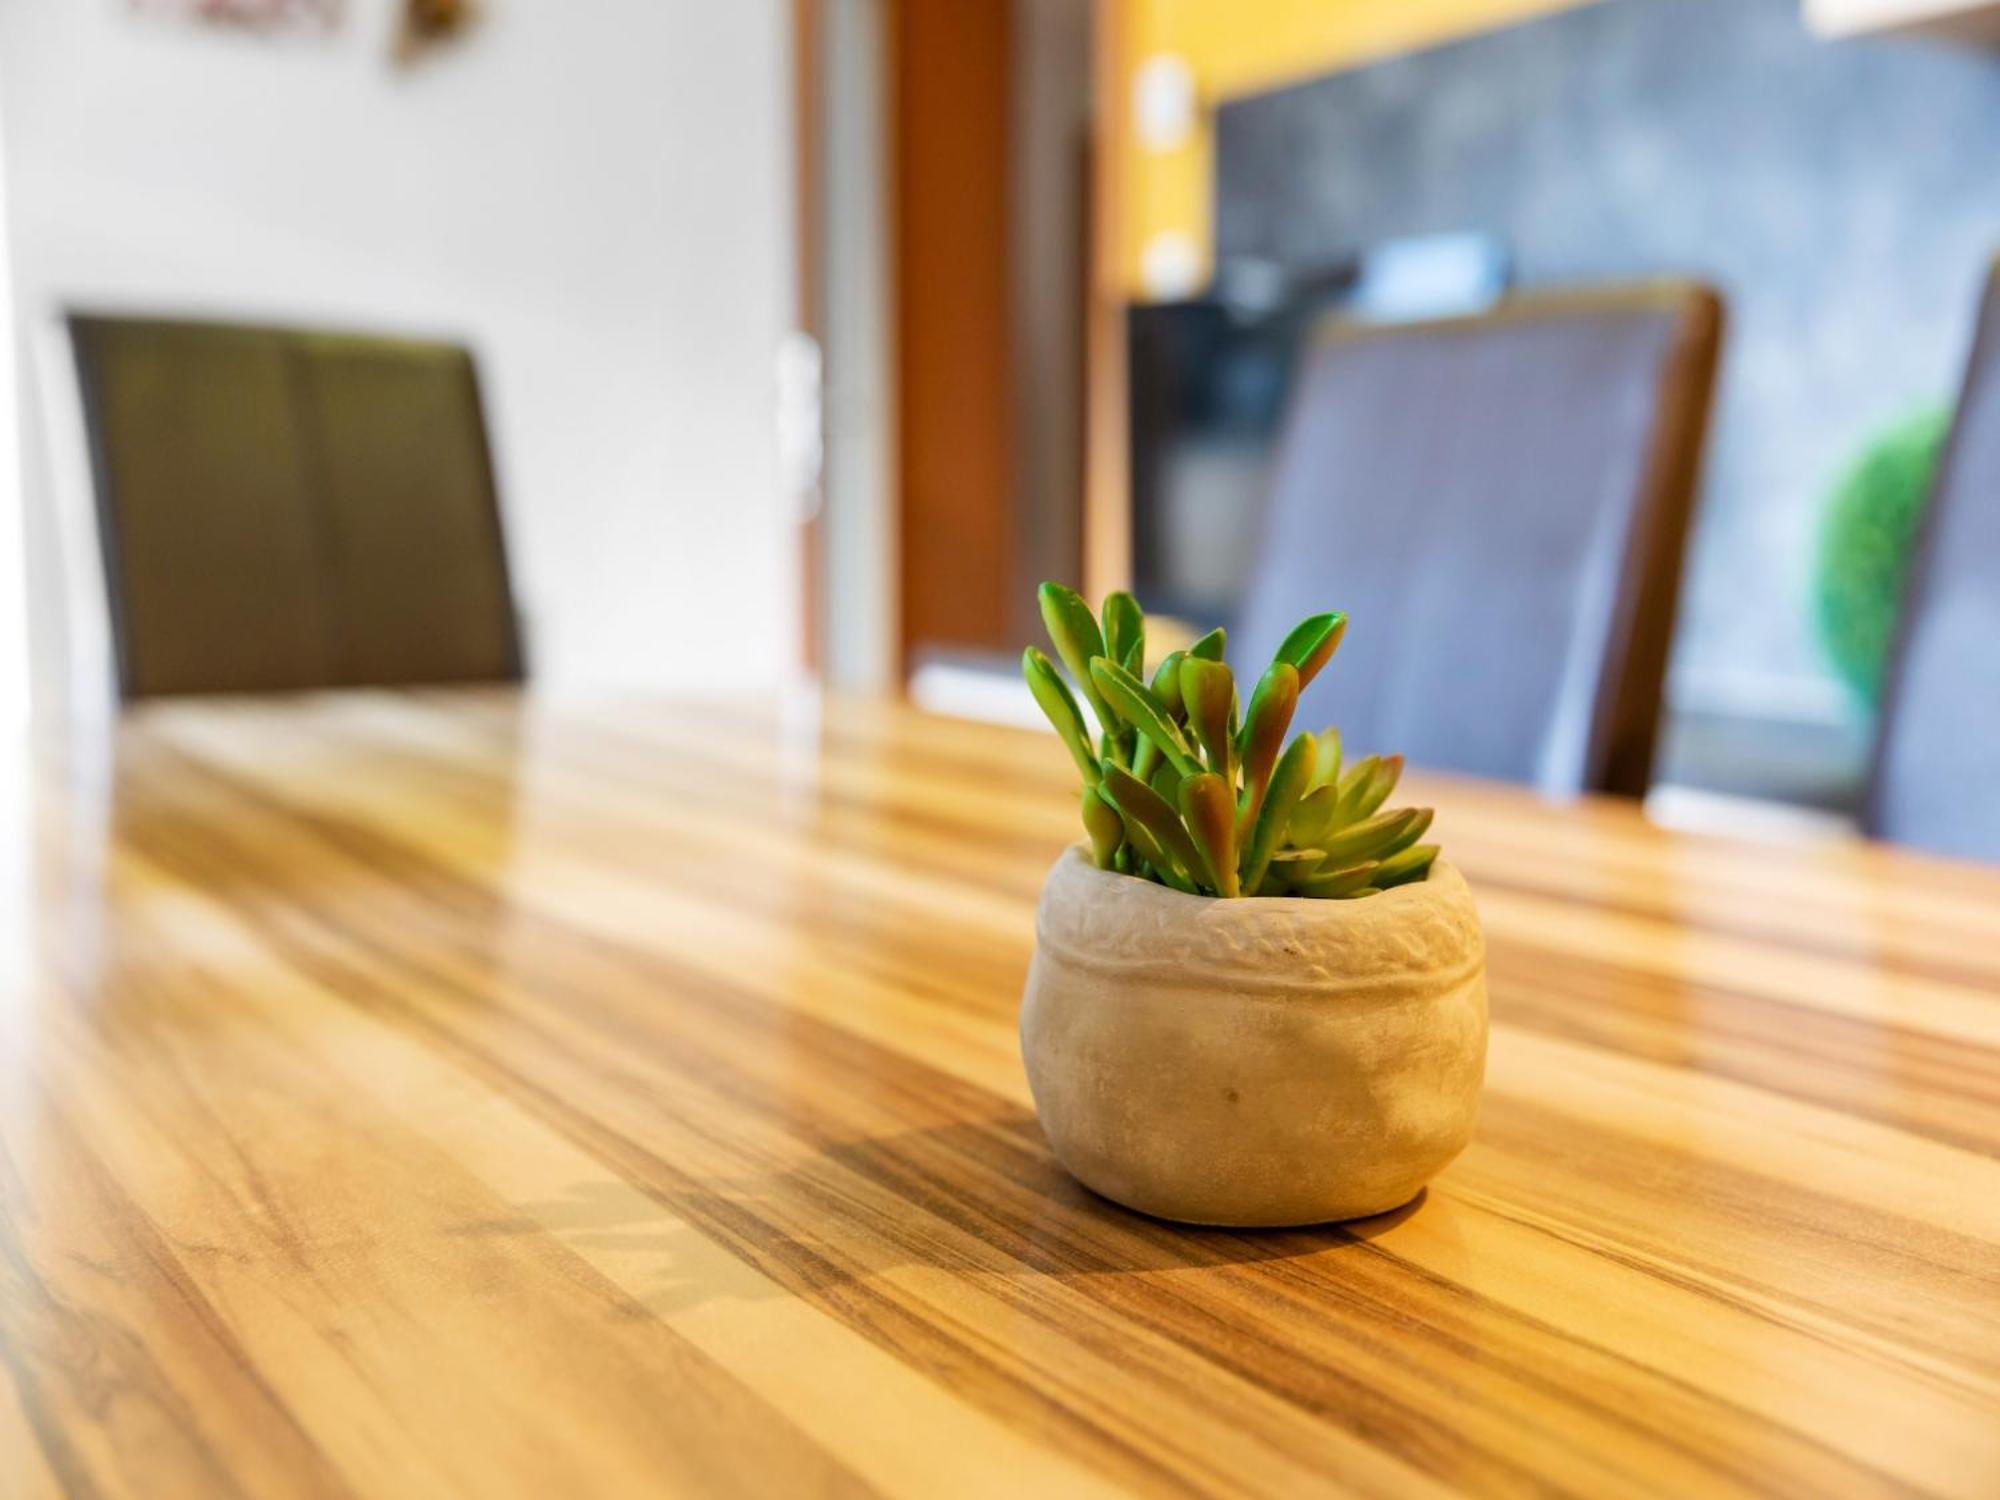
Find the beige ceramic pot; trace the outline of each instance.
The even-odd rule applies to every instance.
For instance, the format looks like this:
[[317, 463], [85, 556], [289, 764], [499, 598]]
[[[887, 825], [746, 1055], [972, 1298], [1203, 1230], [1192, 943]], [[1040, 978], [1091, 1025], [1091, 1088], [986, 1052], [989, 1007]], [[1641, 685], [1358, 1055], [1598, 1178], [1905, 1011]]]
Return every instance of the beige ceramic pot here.
[[1058, 1159], [1083, 1183], [1116, 1202], [1161, 1218], [1222, 1227], [1302, 1225], [1383, 1213], [1407, 1202], [1467, 1145], [1477, 1114], [1488, 1037], [1483, 941], [1470, 891], [1457, 869], [1440, 860], [1425, 881], [1356, 901], [1202, 898], [1096, 868], [1079, 846], [1064, 852], [1044, 884], [1021, 1016], [1022, 1051], [1041, 1122]]

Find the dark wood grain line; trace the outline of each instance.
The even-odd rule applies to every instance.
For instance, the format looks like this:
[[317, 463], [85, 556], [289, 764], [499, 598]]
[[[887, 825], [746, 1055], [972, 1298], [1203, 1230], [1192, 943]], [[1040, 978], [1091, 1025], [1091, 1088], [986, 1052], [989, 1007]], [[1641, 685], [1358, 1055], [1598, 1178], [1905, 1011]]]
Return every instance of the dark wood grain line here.
[[[1703, 979], [1675, 978], [1574, 953], [1535, 940], [1495, 936], [1488, 941], [1496, 1011], [1504, 1021], [1612, 1052], [1744, 1083], [1776, 1095], [1831, 1107], [1948, 1145], [2000, 1157], [2000, 1049], [1813, 1009]], [[1698, 1050], [1688, 1047], [1685, 1018], [1698, 1011], [1703, 1019]]]
[[[1763, 872], [1599, 803], [1548, 809], [1517, 793], [1437, 781], [1443, 824], [1462, 811], [1474, 885], [1486, 890], [1496, 1037], [1485, 1120], [1472, 1147], [1411, 1210], [1356, 1226], [1264, 1235], [1193, 1232], [1133, 1216], [1083, 1192], [1053, 1162], [1028, 1109], [1011, 1038], [1036, 885], [1074, 826], [1073, 784], [1052, 740], [836, 701], [803, 741], [762, 708], [528, 705], [508, 694], [432, 692], [149, 707], [122, 730], [108, 826], [48, 819], [39, 1032], [63, 1049], [37, 1076], [87, 1098], [97, 1157], [205, 1305], [243, 1317], [227, 1286], [333, 1323], [356, 1373], [411, 1357], [398, 1343], [431, 1325], [412, 1288], [514, 1358], [477, 1396], [592, 1420], [579, 1375], [597, 1380], [617, 1452], [574, 1450], [577, 1489], [696, 1490], [913, 1490], [917, 1471], [811, 1420], [782, 1349], [718, 1344], [783, 1307], [854, 1371], [893, 1372], [947, 1444], [978, 1431], [1083, 1483], [1163, 1496], [1311, 1492], [1989, 1494], [2000, 1467], [2000, 1241], [1992, 1231], [2000, 1067], [1976, 1005], [1994, 997], [1963, 892], [1941, 920], [1882, 926], [1951, 886], [1941, 867], [1880, 853], [1785, 851]], [[251, 1378], [203, 1361], [201, 1323], [146, 1261], [163, 1299], [134, 1325], [238, 1488], [285, 1492], [213, 1383]], [[58, 1203], [45, 1158], [20, 1176], [28, 1248], [115, 1312], [115, 1286], [90, 1280], [92, 1222], [126, 1215], [116, 1199]], [[108, 1496], [133, 1493], [119, 1430], [41, 1396], [21, 1406]], [[379, 1216], [381, 1244], [451, 1276], [332, 1279], [324, 1239], [291, 1226], [298, 1212], [324, 1230]], [[373, 1460], [414, 1431], [363, 1438], [324, 1408], [289, 1412], [329, 1453]], [[749, 1303], [644, 1296], [661, 1277], [711, 1275]], [[284, 1372], [250, 1359], [268, 1404], [316, 1387], [291, 1357]], [[1865, 910], [1876, 930], [1822, 938], [1815, 920]], [[0, 1327], [0, 1352], [40, 1356], [39, 1334]], [[349, 1208], [315, 1209], [313, 1163]], [[611, 1196], [560, 1204], [573, 1176]], [[521, 1363], [524, 1337], [574, 1344]], [[344, 1097], [378, 1065], [402, 1081]], [[656, 1408], [667, 1426], [641, 1440], [629, 1422]], [[351, 1319], [325, 1301], [344, 1286], [362, 1297]]]
[[[469, 884], [455, 891], [452, 873], [378, 830], [301, 809], [246, 786], [229, 773], [203, 767], [237, 800], [299, 825], [346, 858], [354, 859], [422, 900], [440, 900], [444, 915], [480, 920], [487, 893]], [[862, 1043], [858, 1039], [794, 1018], [786, 1027], [807, 1041], [820, 1066], [832, 1073], [842, 1067], [855, 1081], [866, 1079], [879, 1091], [900, 1075], [905, 1081], [892, 1097], [898, 1116], [948, 1100], [948, 1115], [996, 1107], [997, 1101], [981, 1100], [952, 1081], [900, 1055]], [[1435, 1463], [1434, 1472], [1461, 1482], [1483, 1474], [1485, 1482], [1504, 1485], [1511, 1480], [1503, 1454], [1474, 1454], [1457, 1433], [1435, 1427], [1410, 1426], [1416, 1410], [1392, 1403], [1402, 1425], [1391, 1424], [1381, 1410], [1349, 1429], [1374, 1442], [1392, 1441], [1396, 1452]], [[829, 1268], [819, 1257], [789, 1258], [798, 1251], [767, 1223], [717, 1222], [710, 1205], [707, 1228], [729, 1235], [731, 1243], [804, 1294], [825, 1297], [836, 1287], [844, 1294], [853, 1293], [856, 1284], [851, 1269]], [[627, 965], [661, 990], [679, 994], [699, 993], [712, 1020], [743, 1008], [762, 1008], [758, 998], [743, 992], [728, 993], [707, 976], [689, 974], [646, 954], [625, 950], [563, 929], [561, 923], [536, 915], [533, 930], [554, 939], [580, 943], [613, 965]], [[1354, 1416], [1382, 1403], [1365, 1400], [1367, 1393], [1344, 1385], [1333, 1396], [1310, 1388], [1323, 1383], [1328, 1373], [1323, 1367], [1302, 1372], [1299, 1381], [1275, 1384], [1272, 1356], [1266, 1351], [1261, 1383], [1294, 1404], [1321, 1415], [1334, 1410]], [[926, 1181], [964, 1182], [966, 1162], [961, 1158], [937, 1163], [935, 1171], [913, 1177], [903, 1172], [885, 1176], [877, 1162], [877, 1182], [902, 1201], [915, 1203], [948, 1220], [963, 1200], [958, 1194], [927, 1200], [917, 1195]], [[690, 1040], [681, 1038], [674, 1055], [689, 1066], [683, 1081], [729, 1076], [729, 1053], [689, 1054]], [[959, 1225], [971, 1238], [993, 1244], [995, 1229], [988, 1210]], [[886, 1311], [877, 1301], [856, 1309], [828, 1300], [846, 1316], [880, 1320]], [[677, 1212], [703, 1214], [682, 1197], [692, 1185], [683, 1179], [669, 1181]], [[549, 976], [532, 975], [537, 990], [577, 967], [573, 959], [554, 965]], [[763, 1110], [772, 1104], [768, 1096], [755, 1094], [732, 1099], [737, 1106]], [[1622, 1415], [1588, 1402], [1585, 1413], [1618, 1425]], [[817, 1184], [801, 1188], [827, 1211], [843, 1205], [822, 1199]], [[621, 1037], [621, 1045], [640, 1045], [646, 1038], [644, 1033]], [[1203, 1341], [1186, 1335], [1177, 1339], [1190, 1349], [1199, 1349]], [[556, 1036], [545, 1034], [538, 1040], [553, 1050], [561, 1048]], [[662, 1162], [648, 1162], [652, 1175], [642, 1181], [657, 1181]], [[1061, 1326], [1061, 1309], [1048, 1309], [1051, 1326]], [[894, 1347], [907, 1354], [912, 1350], [903, 1337], [894, 1338]], [[511, 916], [518, 928], [525, 916], [517, 906]], [[964, 1349], [948, 1351], [952, 1362], [964, 1359]], [[648, 1093], [648, 1084], [634, 1080], [626, 1085]], [[582, 996], [558, 991], [565, 1000], [576, 1003]], [[919, 1247], [906, 1242], [897, 1248], [913, 1254]], [[507, 1086], [518, 1087], [523, 1080], [511, 1073]], [[1717, 1478], [1726, 1475], [1727, 1464], [1717, 1466]], [[775, 1245], [784, 1258], [769, 1260]], [[426, 982], [437, 982], [437, 975], [424, 975]]]
[[[340, 998], [420, 1035], [441, 1053], [523, 1106], [663, 1205], [692, 1221], [746, 1261], [866, 1335], [1029, 1430], [1057, 1437], [1109, 1475], [1159, 1494], [1202, 1493], [1114, 1428], [1100, 1428], [1054, 1405], [1047, 1392], [964, 1341], [953, 1339], [868, 1283], [869, 1265], [820, 1253], [668, 1160], [580, 1109], [517, 1065], [469, 1041], [446, 1020], [409, 1002], [414, 988], [466, 1006], [492, 997], [413, 957], [404, 946], [306, 905], [269, 898], [283, 883], [257, 884], [266, 899], [243, 919], [284, 963], [312, 974]], [[776, 1015], [755, 997], [652, 955], [624, 950], [513, 908], [508, 918], [573, 946], [569, 968], [530, 971], [523, 988], [558, 1002], [568, 1029], [513, 1017], [541, 1066], [562, 1065], [648, 1106], [661, 1099], [661, 1081], [650, 1075], [608, 1072], [603, 1054], [584, 1057], [572, 1050], [576, 1026], [609, 1032], [611, 1054], [651, 1053], [676, 1062], [676, 1088], [723, 1089], [730, 1105], [764, 1113], [775, 1103], [772, 1090], [748, 1088], [732, 1065], [743, 1055], [705, 1047], [692, 1027], [677, 1031], [669, 1053], [656, 1033], [636, 1029], [597, 1006], [588, 974], [621, 970], [656, 995], [701, 996], [703, 1016], [713, 1027], [740, 1011], [761, 1022], [759, 1046], [777, 1028], [807, 1031], [822, 1067], [851, 1056], [854, 1075], [870, 1074], [880, 1090], [899, 1065], [912, 1075], [899, 1094], [932, 1114], [975, 1099], [967, 1087], [816, 1024]], [[411, 851], [355, 825], [286, 807], [212, 766], [197, 769], [251, 808], [311, 831], [331, 854], [388, 877], [417, 905], [439, 902], [438, 915], [470, 915], [492, 895]], [[239, 875], [256, 871], [257, 846], [229, 840], [217, 824], [186, 823], [158, 841], [134, 829], [127, 836], [135, 851], [185, 880], [214, 886], [213, 869], [189, 852], [206, 842], [210, 858]], [[752, 1180], [769, 1165], [748, 1159], [739, 1175]], [[359, 948], [369, 965], [346, 962], [341, 953]], [[385, 982], [370, 971], [377, 964], [404, 982]]]
[[[251, 1495], [239, 1480], [240, 1455], [220, 1453], [208, 1433], [216, 1401], [227, 1401], [263, 1449], [261, 1468], [283, 1474], [288, 1494], [331, 1500], [354, 1493], [193, 1283], [161, 1232], [82, 1142], [56, 1103], [45, 1097], [8, 1103], [31, 1112], [34, 1147], [57, 1156], [67, 1189], [92, 1207], [100, 1259], [85, 1260], [73, 1251], [63, 1273], [75, 1284], [69, 1293], [57, 1289], [31, 1253], [23, 1173], [8, 1152], [7, 1201], [0, 1202], [0, 1263], [8, 1272], [0, 1307], [0, 1354], [52, 1471], [70, 1494], [91, 1497], [151, 1476], [152, 1483], [220, 1496]], [[180, 1365], [199, 1374], [199, 1394], [178, 1388], [174, 1371], [156, 1358], [147, 1332], [100, 1301], [78, 1303], [94, 1283], [110, 1283], [134, 1297], [180, 1345]], [[71, 1439], [64, 1412], [93, 1411], [128, 1434], [135, 1416], [145, 1427], [142, 1471], [140, 1448], [88, 1458]], [[98, 1467], [108, 1458], [120, 1466], [111, 1474]]]

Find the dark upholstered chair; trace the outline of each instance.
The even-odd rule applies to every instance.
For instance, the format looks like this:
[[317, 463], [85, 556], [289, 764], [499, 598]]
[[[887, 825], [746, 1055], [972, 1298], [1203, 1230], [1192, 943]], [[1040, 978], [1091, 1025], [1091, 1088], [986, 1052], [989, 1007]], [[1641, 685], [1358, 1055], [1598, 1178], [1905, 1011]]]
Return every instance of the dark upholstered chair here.
[[2000, 861], [2000, 265], [1996, 265], [1986, 289], [1962, 394], [1912, 565], [1900, 639], [1889, 664], [1876, 750], [1864, 810], [1864, 825], [1872, 834], [1947, 853]]
[[73, 316], [71, 325], [89, 431], [123, 696], [512, 679], [521, 672], [514, 616], [475, 371], [466, 351], [451, 346], [249, 327]]
[[1647, 788], [1683, 553], [1721, 337], [1722, 304], [1697, 285], [1668, 285], [1515, 297], [1482, 317], [1382, 328], [1329, 323], [1305, 355], [1275, 463], [1261, 551], [1232, 658], [1265, 663], [1291, 623], [1321, 608], [1346, 609], [1352, 621], [1339, 655], [1307, 692], [1298, 721], [1304, 727], [1338, 724], [1352, 753], [1404, 751], [1413, 763], [1535, 784], [1554, 793], [1602, 790], [1640, 796]]

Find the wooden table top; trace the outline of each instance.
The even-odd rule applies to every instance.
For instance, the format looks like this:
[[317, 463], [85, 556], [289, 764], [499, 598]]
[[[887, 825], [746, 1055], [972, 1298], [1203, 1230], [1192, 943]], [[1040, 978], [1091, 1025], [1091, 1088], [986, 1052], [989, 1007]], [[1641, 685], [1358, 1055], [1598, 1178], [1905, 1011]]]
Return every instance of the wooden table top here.
[[1072, 769], [1053, 739], [850, 704], [784, 730], [750, 710], [530, 707], [500, 692], [151, 707], [122, 727], [110, 769], [41, 783], [38, 853], [0, 876], [0, 1495], [341, 1496], [1312, 1494], [2000, 1494], [2000, 876], [1860, 846], [1786, 850], [1664, 834], [1610, 804], [1550, 809], [1521, 792], [1432, 778], [1418, 786], [1483, 907], [1494, 1022], [1486, 1106], [1476, 1141], [1411, 1210], [1308, 1233], [1189, 1232], [1125, 1213], [1073, 1185], [1044, 1149], [1016, 1053], [1015, 1016], [1040, 876], [1073, 831]]

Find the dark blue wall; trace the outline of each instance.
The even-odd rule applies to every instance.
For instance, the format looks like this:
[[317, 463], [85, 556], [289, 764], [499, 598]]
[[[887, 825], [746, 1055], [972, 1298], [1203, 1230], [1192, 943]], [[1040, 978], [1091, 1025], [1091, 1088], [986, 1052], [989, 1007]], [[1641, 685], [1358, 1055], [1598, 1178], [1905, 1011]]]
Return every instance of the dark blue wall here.
[[1652, 273], [1697, 273], [1724, 290], [1734, 319], [1675, 667], [1678, 701], [1693, 707], [1836, 711], [1842, 701], [1820, 661], [1807, 614], [1807, 574], [1821, 497], [1843, 460], [1876, 426], [1955, 391], [1983, 269], [2000, 248], [2000, 56], [1917, 41], [1818, 42], [1801, 29], [1798, 0], [1604, 0], [1595, 6], [1225, 107], [1219, 124], [1219, 248], [1311, 263], [1387, 237], [1460, 229], [1489, 229], [1506, 239], [1524, 282], [1617, 279]]

